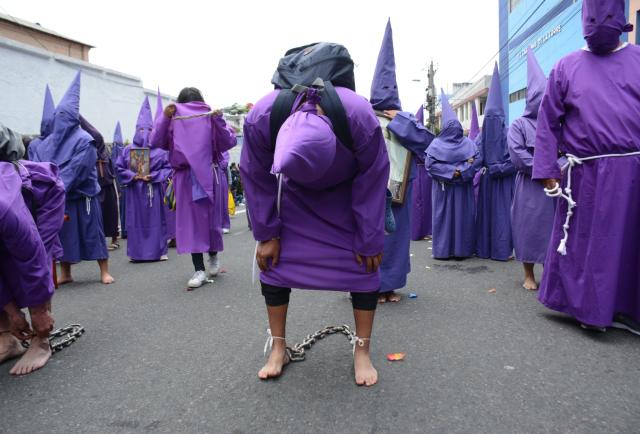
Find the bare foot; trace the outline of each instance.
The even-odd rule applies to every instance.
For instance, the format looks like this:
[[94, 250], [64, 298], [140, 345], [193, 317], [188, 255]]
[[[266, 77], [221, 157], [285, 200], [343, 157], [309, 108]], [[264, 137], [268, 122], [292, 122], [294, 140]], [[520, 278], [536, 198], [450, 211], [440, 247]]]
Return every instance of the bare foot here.
[[388, 293], [387, 298], [388, 301], [394, 303], [396, 303], [400, 301], [401, 299], [401, 295], [394, 292], [390, 292], [392, 293]]
[[36, 336], [31, 339], [29, 348], [23, 356], [14, 366], [10, 371], [10, 374], [15, 375], [25, 375], [41, 368], [48, 362], [52, 354], [48, 339]]
[[21, 344], [19, 340], [10, 333], [6, 332], [0, 334], [0, 363], [5, 361], [19, 356], [27, 350]]
[[523, 288], [527, 290], [534, 291], [538, 290], [538, 285], [535, 280], [535, 279], [528, 277], [526, 277], [523, 284]]
[[114, 278], [108, 273], [102, 273], [101, 276], [101, 282], [104, 284], [110, 284], [114, 283]]
[[379, 304], [383, 304], [387, 302], [387, 295], [383, 293], [384, 294], [380, 294], [378, 298], [378, 302]]
[[369, 387], [375, 385], [378, 380], [378, 375], [377, 371], [373, 366], [370, 357], [368, 345], [367, 343], [364, 347], [356, 346], [354, 357], [355, 381], [358, 386], [365, 386]]
[[290, 363], [290, 360], [286, 352], [285, 346], [274, 345], [267, 362], [261, 370], [259, 371], [258, 376], [261, 380], [266, 380], [272, 378], [277, 378], [281, 376], [284, 367]]
[[73, 278], [70, 276], [65, 276], [61, 275], [58, 279], [57, 283], [58, 283], [59, 286], [62, 285], [73, 282]]

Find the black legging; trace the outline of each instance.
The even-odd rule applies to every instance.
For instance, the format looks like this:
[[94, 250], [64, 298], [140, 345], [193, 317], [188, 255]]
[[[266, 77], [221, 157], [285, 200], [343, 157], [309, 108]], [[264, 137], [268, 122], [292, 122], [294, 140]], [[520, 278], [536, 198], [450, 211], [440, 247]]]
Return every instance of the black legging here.
[[[191, 255], [193, 264], [196, 272], [199, 271], [205, 271], [204, 258], [204, 257], [203, 253], [192, 253]], [[217, 252], [209, 252], [209, 257], [213, 257], [217, 255]]]
[[[291, 289], [287, 288], [274, 286], [261, 282], [262, 294], [265, 298], [267, 306], [275, 307], [285, 305], [289, 303]], [[351, 300], [353, 309], [368, 311], [373, 311], [377, 308], [379, 292], [374, 292], [363, 293], [353, 292], [351, 294]]]

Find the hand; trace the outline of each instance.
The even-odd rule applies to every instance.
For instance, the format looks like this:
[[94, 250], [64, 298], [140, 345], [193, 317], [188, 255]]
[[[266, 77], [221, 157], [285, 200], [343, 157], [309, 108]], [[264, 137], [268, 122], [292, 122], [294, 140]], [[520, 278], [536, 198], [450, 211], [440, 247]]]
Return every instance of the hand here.
[[36, 334], [41, 337], [48, 337], [50, 332], [53, 330], [54, 322], [53, 316], [51, 315], [50, 308], [50, 302], [47, 302], [42, 305], [29, 308], [32, 326]]
[[365, 262], [367, 272], [370, 273], [377, 272], [380, 265], [382, 261], [383, 254], [380, 253], [374, 256], [363, 256], [356, 253], [356, 259], [359, 265], [363, 265]]
[[456, 169], [453, 176], [455, 177], [453, 178], [457, 178], [461, 177], [461, 173], [460, 170]]
[[213, 111], [212, 114], [215, 117], [220, 117], [224, 114], [223, 113], [221, 109], [217, 109]]
[[176, 107], [175, 104], [170, 104], [164, 109], [164, 113], [166, 117], [171, 119], [174, 115], [175, 116], [176, 111]]
[[475, 158], [471, 157], [473, 158], [470, 158], [466, 161], [470, 164], [473, 164], [475, 160]]
[[391, 120], [393, 120], [400, 111], [398, 110], [384, 110], [383, 115], [384, 113], [384, 116]]
[[[273, 240], [261, 242], [258, 245], [256, 255], [256, 259], [259, 267], [261, 271], [266, 271], [272, 267], [276, 267], [279, 261], [280, 251], [280, 239], [273, 239]], [[269, 259], [271, 259], [271, 264], [269, 264]]]
[[555, 179], [544, 179], [543, 181], [542, 179], [543, 186], [548, 190], [554, 190], [556, 187], [556, 185], [559, 185], [559, 181]]
[[33, 336], [33, 332], [26, 319], [24, 314], [21, 310], [16, 307], [14, 303], [10, 303], [3, 308], [7, 314], [9, 322], [10, 331], [17, 339], [22, 340], [29, 340]]
[[149, 182], [151, 181], [151, 177], [150, 175], [146, 175], [140, 178], [145, 182]]

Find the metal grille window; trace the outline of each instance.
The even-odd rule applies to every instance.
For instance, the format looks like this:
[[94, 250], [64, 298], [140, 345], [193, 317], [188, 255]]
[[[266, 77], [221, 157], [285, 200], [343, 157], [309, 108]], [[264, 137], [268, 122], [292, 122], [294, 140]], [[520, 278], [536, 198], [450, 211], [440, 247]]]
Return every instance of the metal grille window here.
[[516, 102], [523, 99], [526, 99], [526, 94], [527, 88], [524, 88], [510, 94], [509, 97], [509, 102], [511, 103]]

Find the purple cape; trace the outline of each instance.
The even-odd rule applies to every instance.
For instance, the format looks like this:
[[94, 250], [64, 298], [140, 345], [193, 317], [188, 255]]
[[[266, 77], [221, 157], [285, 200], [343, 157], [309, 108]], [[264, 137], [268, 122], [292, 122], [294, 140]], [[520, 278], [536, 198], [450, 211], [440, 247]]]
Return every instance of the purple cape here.
[[401, 110], [401, 105], [396, 78], [396, 70], [391, 22], [389, 18], [385, 32], [377, 61], [371, 88], [370, 102], [375, 110]]
[[345, 110], [354, 142], [353, 153], [358, 163], [350, 180], [325, 190], [310, 189], [300, 186], [288, 179], [283, 179], [280, 216], [277, 211], [278, 185], [277, 179], [271, 172], [274, 154], [270, 136], [270, 112], [279, 91], [274, 91], [260, 100], [249, 113], [244, 126], [244, 142], [240, 165], [254, 237], [259, 242], [279, 237], [281, 244], [280, 263], [261, 275], [261, 281], [267, 284], [284, 287], [363, 292], [377, 291], [380, 287], [380, 273], [369, 273], [356, 262], [355, 255], [373, 256], [382, 252], [384, 245], [384, 206], [389, 164], [382, 132], [370, 104], [363, 98], [348, 89], [336, 88]]
[[[572, 196], [577, 205], [573, 210], [565, 256], [560, 255], [556, 250], [562, 238], [567, 211], [567, 201], [559, 200], [539, 294], [540, 301], [549, 308], [568, 314], [585, 323], [603, 327], [610, 326], [614, 315], [621, 312], [640, 322], [640, 272], [638, 267], [640, 256], [637, 241], [640, 237], [640, 155], [614, 158], [603, 158], [587, 161], [573, 168], [571, 182]], [[640, 152], [640, 83], [637, 73], [640, 69], [640, 47], [627, 45], [612, 53], [601, 55], [581, 50], [562, 58], [551, 71], [538, 117], [533, 170], [533, 179], [560, 179], [561, 175], [557, 162], [559, 151], [582, 157]]]
[[22, 181], [13, 163], [0, 162], [0, 258], [0, 309], [12, 301], [20, 308], [37, 306], [49, 300], [53, 296], [52, 266], [33, 218], [23, 199], [22, 192]]
[[[432, 181], [425, 169], [424, 153], [421, 155], [415, 155], [417, 167], [416, 177], [413, 182], [412, 193], [412, 206], [410, 219], [411, 221], [411, 240], [418, 241], [432, 235], [432, 222], [431, 197]], [[417, 124], [424, 125], [424, 111], [422, 105], [416, 113]]]

